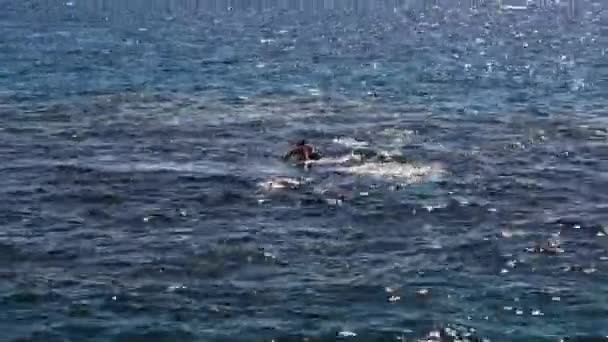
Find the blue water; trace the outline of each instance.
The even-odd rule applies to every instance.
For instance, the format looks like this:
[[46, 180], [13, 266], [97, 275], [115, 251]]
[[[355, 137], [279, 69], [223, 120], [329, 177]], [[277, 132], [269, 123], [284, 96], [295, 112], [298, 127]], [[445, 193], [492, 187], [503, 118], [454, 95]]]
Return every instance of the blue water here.
[[[562, 5], [508, 11], [484, 4], [475, 8], [439, 0], [436, 7], [412, 1], [389, 7], [388, 1], [336, 2], [334, 8], [282, 6], [277, 0], [228, 8], [226, 0], [212, 10], [210, 2], [184, 1], [88, 1], [4, 1], [0, 3], [0, 268], [0, 341], [389, 341], [516, 341], [603, 340], [608, 333], [608, 212], [608, 10], [604, 4], [579, 1], [574, 11]], [[303, 169], [278, 158], [297, 139], [307, 139], [331, 159], [364, 152], [400, 156], [400, 162], [326, 165]], [[279, 176], [300, 184], [292, 188], [268, 188]]]

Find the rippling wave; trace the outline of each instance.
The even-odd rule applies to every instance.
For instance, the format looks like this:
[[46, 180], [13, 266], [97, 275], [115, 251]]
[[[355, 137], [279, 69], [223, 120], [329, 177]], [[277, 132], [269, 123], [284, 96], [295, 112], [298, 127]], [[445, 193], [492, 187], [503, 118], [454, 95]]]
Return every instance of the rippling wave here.
[[[3, 310], [0, 321], [3, 341], [198, 341], [202, 340], [283, 341], [351, 340], [364, 341], [513, 341], [602, 340], [606, 330], [608, 239], [606, 201], [608, 159], [606, 34], [608, 13], [602, 3], [578, 2], [498, 9], [488, 1], [472, 2], [472, 9], [440, 1], [389, 4], [379, 1], [337, 3], [331, 8], [306, 1], [303, 12], [277, 4], [260, 11], [253, 6], [222, 6], [210, 14], [200, 2], [126, 2], [122, 5], [98, 1], [0, 3], [0, 25], [3, 30], [0, 58], [0, 224], [0, 285]], [[295, 142], [305, 138], [327, 157], [307, 168], [285, 162], [279, 157]]]

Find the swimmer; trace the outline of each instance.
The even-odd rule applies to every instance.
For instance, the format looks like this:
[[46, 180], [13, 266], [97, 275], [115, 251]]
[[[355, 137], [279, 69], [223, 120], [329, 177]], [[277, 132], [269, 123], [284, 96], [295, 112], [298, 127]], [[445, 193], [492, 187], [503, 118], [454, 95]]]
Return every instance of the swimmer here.
[[299, 162], [308, 162], [313, 160], [317, 160], [321, 159], [321, 154], [311, 145], [307, 144], [306, 140], [301, 140], [287, 153], [283, 157], [283, 159], [288, 160], [294, 158]]

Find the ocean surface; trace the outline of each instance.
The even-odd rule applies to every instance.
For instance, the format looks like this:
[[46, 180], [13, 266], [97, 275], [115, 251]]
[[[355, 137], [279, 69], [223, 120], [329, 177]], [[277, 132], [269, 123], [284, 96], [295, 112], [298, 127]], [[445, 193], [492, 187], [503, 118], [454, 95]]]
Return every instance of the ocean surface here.
[[[134, 1], [8, 1], [0, 1], [0, 341], [487, 341], [606, 341], [608, 326], [608, 5], [586, 1], [500, 11], [488, 1], [459, 2], [369, 1], [290, 1]], [[306, 169], [279, 157], [301, 138], [316, 146], [326, 158]]]

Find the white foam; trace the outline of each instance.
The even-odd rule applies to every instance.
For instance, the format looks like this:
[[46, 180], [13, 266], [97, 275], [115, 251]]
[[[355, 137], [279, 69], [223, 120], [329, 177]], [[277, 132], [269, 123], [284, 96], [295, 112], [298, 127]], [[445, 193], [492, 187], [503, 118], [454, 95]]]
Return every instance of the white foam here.
[[368, 143], [363, 141], [359, 141], [353, 138], [347, 137], [343, 137], [345, 138], [335, 138], [334, 137], [333, 142], [344, 146], [353, 148], [362, 147], [366, 147], [370, 145]]
[[258, 183], [258, 187], [262, 188], [269, 191], [290, 188], [296, 188], [303, 184], [301, 181], [293, 178], [285, 177], [274, 177], [268, 180]]
[[308, 91], [310, 95], [315, 96], [320, 96], [322, 93], [320, 89], [316, 88], [308, 88], [307, 91]]
[[338, 334], [339, 337], [353, 337], [357, 336], [357, 334], [353, 332], [349, 331], [340, 331]]
[[357, 158], [351, 155], [343, 155], [345, 156], [335, 157], [329, 157], [323, 158], [319, 160], [310, 160], [306, 162], [306, 164], [319, 165], [339, 165], [347, 162], [353, 160], [357, 160]]
[[359, 165], [347, 167], [340, 167], [335, 169], [338, 171], [348, 173], [355, 175], [376, 177], [391, 180], [397, 180], [408, 183], [415, 183], [431, 179], [442, 174], [444, 170], [440, 165], [436, 164], [423, 165], [405, 164], [394, 162], [383, 163], [371, 162]]

